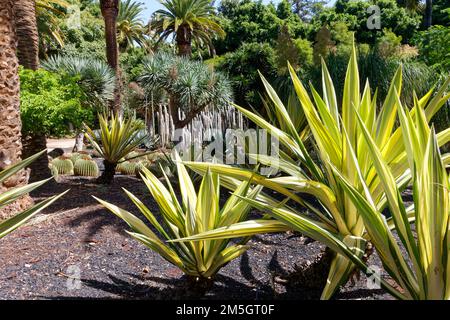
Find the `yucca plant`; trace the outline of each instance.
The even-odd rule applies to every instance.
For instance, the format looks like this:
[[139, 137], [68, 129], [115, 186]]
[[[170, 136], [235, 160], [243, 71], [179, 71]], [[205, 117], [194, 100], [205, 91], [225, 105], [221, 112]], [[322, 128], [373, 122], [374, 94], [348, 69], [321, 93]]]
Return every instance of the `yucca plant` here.
[[[133, 118], [125, 118], [119, 115], [111, 114], [109, 121], [106, 115], [99, 115], [100, 132], [97, 134], [85, 124], [87, 138], [93, 147], [104, 160], [104, 164], [105, 168], [102, 174], [97, 180], [98, 183], [107, 184], [112, 183], [118, 163], [125, 161], [126, 156], [140, 145], [147, 139], [147, 135], [139, 135], [142, 128], [142, 123]], [[141, 153], [133, 158], [145, 156], [147, 153]]]
[[186, 169], [176, 154], [178, 176], [181, 193], [181, 203], [178, 199], [169, 179], [165, 179], [167, 187], [152, 173], [146, 168], [142, 168], [141, 175], [143, 180], [159, 207], [162, 222], [158, 221], [150, 210], [135, 196], [125, 189], [125, 192], [152, 226], [156, 229], [157, 233], [153, 232], [144, 222], [131, 213], [105, 201], [95, 198], [103, 205], [113, 213], [125, 221], [131, 228], [130, 235], [161, 255], [165, 259], [182, 270], [186, 275], [196, 278], [206, 280], [214, 276], [219, 270], [223, 266], [246, 251], [248, 238], [244, 238], [241, 242], [233, 244], [228, 240], [181, 242], [173, 242], [179, 239], [217, 228], [224, 227], [245, 220], [251, 206], [238, 198], [244, 196], [253, 199], [257, 197], [261, 187], [250, 189], [248, 182], [242, 182], [221, 209], [219, 204], [220, 190], [219, 176], [209, 171], [206, 172], [197, 193]]
[[[254, 182], [279, 192], [307, 208], [309, 212], [298, 212], [284, 206], [270, 210], [272, 216], [288, 225], [292, 228], [322, 242], [331, 235], [337, 239], [345, 239], [346, 245], [360, 256], [364, 255], [365, 243], [361, 238], [369, 239], [360, 211], [336, 179], [335, 168], [358, 190], [363, 191], [357, 172], [360, 171], [377, 209], [381, 212], [388, 204], [382, 182], [372, 162], [362, 131], [358, 128], [356, 111], [358, 111], [371, 137], [380, 149], [382, 158], [392, 171], [394, 179], [401, 191], [410, 181], [411, 175], [408, 167], [406, 151], [402, 143], [402, 129], [396, 126], [396, 115], [399, 104], [397, 97], [402, 87], [402, 69], [398, 69], [391, 83], [389, 92], [378, 114], [377, 109], [376, 91], [373, 96], [368, 81], [360, 95], [359, 76], [355, 48], [353, 48], [345, 79], [342, 106], [338, 106], [334, 86], [326, 66], [322, 61], [322, 97], [311, 85], [312, 99], [292, 68], [289, 68], [294, 87], [311, 131], [311, 139], [319, 159], [314, 161], [304, 144], [286, 109], [269, 83], [262, 77], [267, 93], [277, 111], [277, 116], [285, 123], [283, 131], [257, 115], [241, 107], [236, 106], [240, 111], [260, 127], [266, 129], [278, 138], [283, 147], [283, 152], [276, 158], [263, 155], [250, 155], [265, 165], [278, 165], [282, 175], [273, 178], [257, 175], [248, 170], [220, 164], [188, 163], [190, 167], [202, 173], [208, 170], [240, 180], [250, 179]], [[326, 284], [322, 294], [323, 299], [329, 299], [340, 285], [344, 284], [355, 268], [355, 264], [338, 251], [332, 261]], [[425, 110], [426, 121], [430, 121], [433, 116], [450, 97], [445, 91], [450, 80], [433, 96], [432, 90], [416, 103]], [[241, 236], [264, 232], [264, 228], [253, 229], [245, 225], [237, 225], [232, 229], [213, 231], [207, 236]], [[450, 128], [436, 135], [440, 146], [450, 140]], [[316, 198], [318, 203], [312, 203], [293, 193], [307, 194]], [[253, 201], [251, 204], [261, 209], [267, 209], [271, 207], [260, 201]], [[203, 239], [204, 234], [195, 238]], [[413, 214], [410, 208], [407, 214]], [[266, 225], [268, 232], [270, 223]], [[414, 108], [410, 113], [416, 113]]]
[[[67, 191], [60, 194], [49, 198], [39, 203], [24, 211], [19, 213], [12, 217], [3, 221], [0, 220], [0, 238], [2, 238], [31, 219], [32, 217], [50, 205], [59, 198], [63, 196]], [[45, 180], [36, 182], [8, 190], [0, 195], [0, 208], [12, 203], [18, 199], [44, 184], [52, 178], [50, 178]], [[45, 152], [45, 150], [24, 160], [0, 172], [0, 183], [6, 180], [28, 166], [31, 163], [41, 156]]]

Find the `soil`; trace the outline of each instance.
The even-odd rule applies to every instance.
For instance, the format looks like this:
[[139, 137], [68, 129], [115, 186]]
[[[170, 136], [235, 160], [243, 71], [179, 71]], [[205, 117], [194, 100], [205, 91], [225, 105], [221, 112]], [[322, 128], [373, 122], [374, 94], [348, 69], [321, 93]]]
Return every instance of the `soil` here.
[[[0, 245], [0, 299], [249, 299], [254, 300], [277, 299], [319, 299], [320, 289], [306, 288], [295, 283], [297, 266], [310, 263], [323, 253], [324, 247], [318, 243], [293, 232], [254, 236], [250, 242], [251, 249], [244, 255], [225, 266], [217, 275], [212, 286], [205, 293], [189, 290], [188, 280], [181, 272], [158, 255], [126, 234], [127, 225], [96, 202], [91, 195], [104, 199], [137, 214], [136, 209], [120, 187], [125, 187], [141, 199], [155, 214], [159, 210], [140, 179], [127, 176], [116, 176], [115, 182], [107, 186], [94, 184], [92, 179], [75, 177], [60, 177], [59, 183], [51, 182], [32, 195], [36, 201], [68, 189], [71, 191], [29, 223], [1, 240]], [[365, 275], [353, 283], [348, 283], [334, 299], [392, 299], [381, 289], [368, 289]], [[368, 262], [373, 265], [381, 265], [374, 253]], [[81, 284], [74, 279], [78, 274], [81, 279]]]

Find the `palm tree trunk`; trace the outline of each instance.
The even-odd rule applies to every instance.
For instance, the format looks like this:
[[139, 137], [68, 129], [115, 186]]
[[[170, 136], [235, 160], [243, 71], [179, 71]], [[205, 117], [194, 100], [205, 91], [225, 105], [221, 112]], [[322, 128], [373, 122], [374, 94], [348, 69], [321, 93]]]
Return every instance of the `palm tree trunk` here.
[[178, 49], [178, 55], [180, 56], [184, 56], [191, 57], [192, 53], [192, 42], [190, 29], [188, 25], [183, 25], [178, 28], [176, 35], [176, 41]]
[[120, 112], [121, 108], [121, 80], [119, 68], [119, 64], [118, 55], [119, 55], [117, 39], [117, 18], [119, 10], [119, 0], [100, 0], [101, 11], [104, 19], [105, 25], [106, 53], [109, 66], [115, 71], [116, 75], [116, 86], [114, 95], [114, 99], [112, 103], [112, 109], [116, 112]]
[[[20, 101], [20, 85], [18, 73], [18, 59], [16, 54], [17, 46], [16, 28], [14, 20], [13, 1], [9, 0], [0, 0], [0, 170], [16, 163], [21, 160], [21, 149], [22, 151], [21, 136]], [[0, 209], [0, 220], [8, 217], [28, 207], [33, 202], [29, 196], [26, 196], [13, 203]], [[18, 186], [27, 184], [28, 180], [28, 172], [23, 170], [0, 184], [0, 193]]]
[[432, 20], [432, 0], [426, 0], [426, 5], [425, 14], [424, 25], [427, 30], [430, 26], [431, 28]]
[[[25, 0], [15, 3], [14, 12], [18, 45], [17, 56], [21, 65], [28, 69], [35, 70], [39, 69], [39, 38], [36, 19], [36, 13], [35, 0]], [[46, 137], [39, 134], [32, 134], [28, 136], [22, 134], [23, 157], [26, 158], [47, 148], [46, 145]], [[47, 155], [45, 153], [28, 167], [31, 169], [30, 178], [31, 183], [51, 176]]]
[[[46, 136], [41, 134], [33, 134], [27, 136], [23, 134], [22, 137], [23, 153], [23, 157], [26, 158], [35, 154], [47, 148], [46, 143]], [[30, 182], [34, 182], [42, 180], [51, 177], [51, 172], [49, 168], [49, 164], [48, 157], [47, 153], [45, 153], [32, 163], [29, 167], [31, 169], [30, 178]]]
[[16, 25], [16, 31], [18, 42], [18, 50], [17, 52], [19, 63], [28, 69], [37, 70], [39, 67], [39, 38], [36, 19], [36, 15], [35, 0], [22, 0], [14, 2], [14, 13]]

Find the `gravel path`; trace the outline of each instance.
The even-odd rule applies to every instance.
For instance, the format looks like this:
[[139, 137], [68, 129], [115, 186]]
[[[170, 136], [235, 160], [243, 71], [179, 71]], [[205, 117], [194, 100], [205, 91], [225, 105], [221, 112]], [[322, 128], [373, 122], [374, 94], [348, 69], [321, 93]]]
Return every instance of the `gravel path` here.
[[[250, 243], [252, 247], [246, 254], [224, 267], [217, 276], [213, 286], [205, 294], [195, 293], [188, 289], [182, 273], [158, 255], [131, 238], [123, 230], [127, 228], [123, 222], [97, 204], [91, 195], [95, 195], [132, 211], [136, 211], [120, 187], [125, 187], [141, 198], [154, 212], [158, 212], [143, 183], [135, 177], [118, 177], [114, 184], [107, 187], [93, 184], [90, 180], [66, 176], [59, 183], [46, 186], [32, 196], [37, 200], [70, 188], [70, 192], [66, 196], [25, 226], [0, 241], [0, 299], [184, 299], [189, 298], [216, 299], [317, 299], [320, 294], [319, 290], [300, 287], [284, 280], [295, 273], [295, 266], [311, 261], [323, 250], [323, 246], [293, 233], [272, 234], [254, 237]], [[349, 284], [337, 295], [336, 299], [390, 299], [384, 291], [367, 289], [366, 280], [363, 275], [355, 285]], [[76, 282], [73, 278], [79, 272], [81, 283]], [[374, 254], [371, 264], [380, 265]]]

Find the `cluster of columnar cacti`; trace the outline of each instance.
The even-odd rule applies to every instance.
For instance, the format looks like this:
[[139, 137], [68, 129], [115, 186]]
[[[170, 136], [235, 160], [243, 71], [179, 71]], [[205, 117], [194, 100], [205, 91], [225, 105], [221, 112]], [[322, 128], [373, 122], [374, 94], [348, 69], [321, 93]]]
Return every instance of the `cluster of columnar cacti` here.
[[97, 177], [99, 173], [99, 169], [97, 163], [93, 160], [92, 160], [90, 156], [83, 155], [83, 156], [77, 159], [74, 165], [74, 174], [78, 176], [84, 176]]
[[53, 172], [58, 174], [59, 175], [72, 175], [74, 167], [70, 157], [66, 156], [63, 155], [56, 158], [51, 161], [51, 167]]

